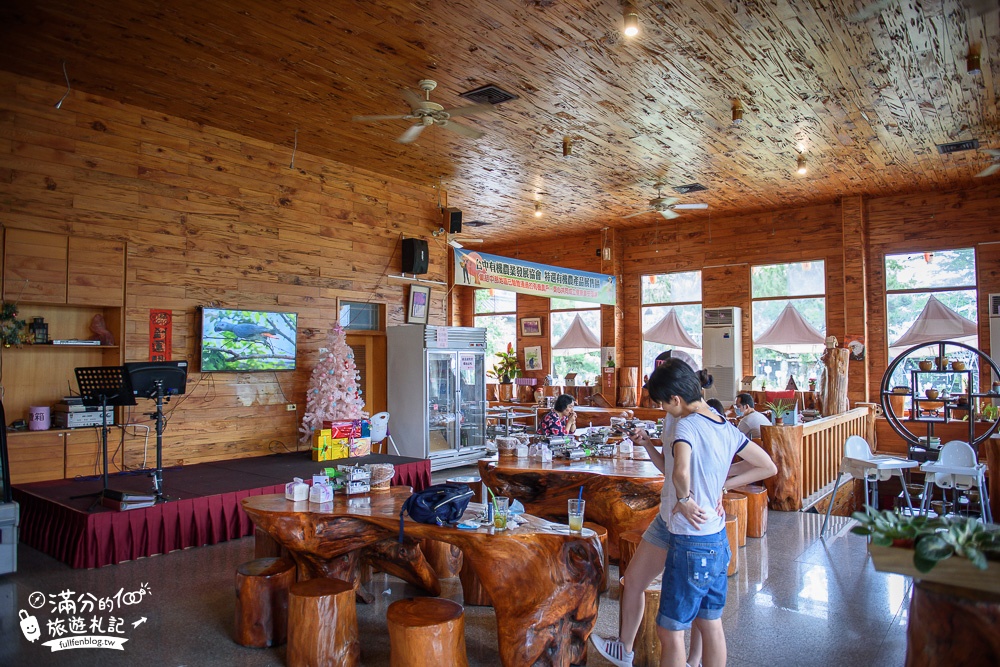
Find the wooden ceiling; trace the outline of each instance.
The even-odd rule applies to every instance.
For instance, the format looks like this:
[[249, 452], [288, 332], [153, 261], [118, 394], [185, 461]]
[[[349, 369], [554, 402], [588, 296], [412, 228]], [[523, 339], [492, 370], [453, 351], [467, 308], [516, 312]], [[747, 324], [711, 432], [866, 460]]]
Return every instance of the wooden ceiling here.
[[[647, 226], [660, 219], [656, 213], [622, 218], [646, 207], [658, 179], [670, 186], [698, 182], [708, 190], [680, 197], [680, 203], [706, 202], [709, 211], [685, 211], [678, 225], [720, 215], [832, 201], [846, 194], [881, 194], [966, 185], [991, 162], [977, 150], [941, 156], [934, 144], [978, 138], [983, 148], [999, 148], [1000, 13], [997, 0], [812, 0], [636, 2], [642, 32], [632, 39], [622, 36], [622, 8], [617, 0], [339, 0], [335, 2], [272, 0], [7, 0], [0, 4], [0, 68], [62, 86], [64, 60], [73, 88], [283, 145], [291, 151], [296, 128], [300, 151], [417, 182], [440, 182], [466, 219], [492, 223], [476, 232], [493, 243], [529, 235]], [[430, 127], [412, 145], [395, 142], [410, 121], [351, 122], [356, 114], [402, 114], [408, 110], [398, 90], [426, 77], [439, 82], [430, 99], [449, 107], [467, 104], [458, 94], [490, 83], [519, 97], [462, 122], [486, 133], [479, 141]], [[982, 74], [967, 73], [968, 53], [980, 53]], [[731, 123], [733, 99], [745, 108], [741, 126]], [[810, 167], [805, 177], [794, 173], [800, 151]], [[562, 156], [565, 137], [572, 139], [572, 156]], [[532, 216], [537, 201], [545, 215]]]

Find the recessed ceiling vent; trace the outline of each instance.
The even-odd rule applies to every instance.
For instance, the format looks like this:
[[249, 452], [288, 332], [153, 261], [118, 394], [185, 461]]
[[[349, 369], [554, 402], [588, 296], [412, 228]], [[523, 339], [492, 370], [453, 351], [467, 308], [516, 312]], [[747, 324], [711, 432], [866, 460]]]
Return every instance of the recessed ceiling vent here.
[[688, 194], [694, 192], [698, 192], [707, 190], [706, 187], [698, 183], [692, 183], [690, 184], [675, 186], [672, 188], [676, 193], [681, 194]]
[[494, 85], [487, 85], [464, 93], [460, 93], [460, 96], [477, 103], [494, 105], [517, 99], [517, 96], [502, 89]]
[[976, 138], [971, 140], [967, 140], [943, 144], [938, 144], [937, 148], [940, 154], [949, 154], [962, 151], [975, 150], [979, 148], [979, 142]]

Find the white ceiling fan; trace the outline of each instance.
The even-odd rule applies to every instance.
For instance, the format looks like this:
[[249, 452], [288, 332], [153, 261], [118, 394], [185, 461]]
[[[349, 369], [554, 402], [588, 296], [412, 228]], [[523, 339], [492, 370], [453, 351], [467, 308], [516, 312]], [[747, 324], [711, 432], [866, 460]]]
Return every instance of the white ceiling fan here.
[[1000, 149], [981, 149], [980, 152], [985, 153], [992, 156], [992, 163], [979, 173], [974, 176], [979, 177], [986, 177], [1000, 171]]
[[629, 218], [644, 214], [651, 212], [658, 212], [665, 218], [669, 220], [679, 217], [675, 210], [707, 209], [709, 204], [703, 203], [699, 203], [677, 204], [678, 198], [674, 197], [663, 197], [661, 191], [665, 184], [658, 182], [654, 185], [657, 191], [657, 197], [649, 201], [649, 208], [623, 217]]
[[417, 121], [396, 140], [401, 143], [410, 143], [416, 140], [422, 131], [428, 126], [435, 125], [465, 137], [476, 139], [482, 137], [484, 133], [476, 129], [454, 122], [451, 118], [467, 116], [493, 111], [493, 104], [478, 104], [447, 109], [440, 105], [429, 100], [430, 92], [438, 86], [434, 80], [419, 80], [418, 85], [425, 93], [423, 100], [418, 94], [403, 88], [401, 93], [411, 109], [408, 114], [388, 115], [354, 116], [353, 121], [364, 122], [390, 120], [412, 120]]
[[473, 238], [460, 234], [456, 234], [446, 233], [445, 227], [440, 227], [439, 229], [432, 232], [432, 236], [437, 238], [444, 235], [448, 244], [454, 248], [459, 249], [464, 248], [462, 242], [466, 243], [477, 244], [485, 242], [480, 238]]

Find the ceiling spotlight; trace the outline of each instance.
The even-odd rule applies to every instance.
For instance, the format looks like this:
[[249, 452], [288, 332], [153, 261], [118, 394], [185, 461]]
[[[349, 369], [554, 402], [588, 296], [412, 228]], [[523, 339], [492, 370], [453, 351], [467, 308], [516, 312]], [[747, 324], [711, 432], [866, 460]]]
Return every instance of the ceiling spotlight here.
[[967, 57], [967, 72], [971, 75], [979, 75], [981, 72], [981, 62], [979, 53], [969, 53]]
[[542, 212], [541, 208], [540, 203], [536, 202], [534, 206], [534, 215], [536, 218], [540, 218], [542, 216]]
[[732, 122], [733, 126], [740, 126], [743, 121], [743, 108], [741, 103], [739, 99], [734, 99], [732, 105]]
[[633, 37], [639, 33], [639, 18], [635, 9], [632, 5], [628, 4], [623, 7], [624, 17], [624, 34], [628, 37]]
[[797, 161], [797, 173], [800, 175], [804, 175], [808, 172], [806, 161], [803, 155], [799, 154]]
[[562, 139], [562, 153], [563, 157], [567, 157], [572, 155], [572, 141], [571, 137], [567, 136]]

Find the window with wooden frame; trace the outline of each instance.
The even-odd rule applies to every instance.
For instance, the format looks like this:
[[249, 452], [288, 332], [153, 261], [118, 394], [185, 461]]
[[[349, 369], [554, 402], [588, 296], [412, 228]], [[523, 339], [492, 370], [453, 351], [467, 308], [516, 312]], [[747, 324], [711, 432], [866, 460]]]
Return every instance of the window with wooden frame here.
[[677, 349], [687, 353], [702, 367], [702, 350], [685, 345], [686, 341], [676, 333], [678, 327], [700, 347], [702, 340], [702, 271], [690, 271], [645, 275], [641, 276], [641, 329], [643, 333], [642, 348], [642, 372], [645, 377], [653, 371], [655, 358], [664, 351]]
[[486, 328], [486, 366], [489, 370], [499, 359], [495, 356], [497, 352], [506, 352], [509, 343], [516, 351], [517, 341], [517, 301], [515, 292], [491, 288], [489, 289], [476, 289], [474, 295], [474, 326]]
[[[550, 298], [550, 341], [553, 346], [563, 338], [578, 315], [586, 327], [599, 343], [601, 339], [601, 304], [556, 298]], [[576, 373], [578, 383], [584, 380], [596, 385], [599, 381], [602, 363], [600, 344], [596, 347], [585, 347], [566, 349], [557, 349], [553, 347], [551, 351], [551, 364], [552, 374], [558, 378], [563, 378], [568, 373]]]

